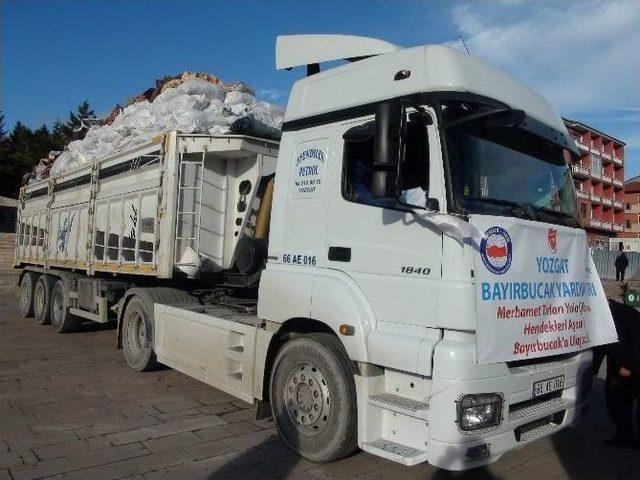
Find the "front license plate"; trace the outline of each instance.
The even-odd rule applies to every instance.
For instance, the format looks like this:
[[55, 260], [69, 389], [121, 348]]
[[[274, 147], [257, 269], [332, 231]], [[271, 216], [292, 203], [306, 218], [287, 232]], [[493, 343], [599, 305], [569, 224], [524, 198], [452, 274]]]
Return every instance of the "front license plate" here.
[[540, 381], [538, 381], [533, 383], [533, 397], [536, 397], [559, 390], [563, 389], [565, 385], [565, 376], [563, 375]]

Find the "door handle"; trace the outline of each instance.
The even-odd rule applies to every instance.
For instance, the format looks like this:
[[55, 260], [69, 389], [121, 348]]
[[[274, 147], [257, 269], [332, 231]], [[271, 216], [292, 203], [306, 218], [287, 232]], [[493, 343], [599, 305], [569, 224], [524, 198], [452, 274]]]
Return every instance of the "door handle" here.
[[351, 258], [351, 247], [341, 247], [333, 246], [329, 247], [328, 254], [328, 259], [332, 261], [346, 262], [350, 262]]

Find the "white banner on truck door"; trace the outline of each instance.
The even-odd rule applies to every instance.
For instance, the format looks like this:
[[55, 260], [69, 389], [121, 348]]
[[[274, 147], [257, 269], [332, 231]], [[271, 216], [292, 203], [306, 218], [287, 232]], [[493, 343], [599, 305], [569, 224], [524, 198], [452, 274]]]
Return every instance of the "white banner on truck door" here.
[[478, 239], [474, 256], [474, 267], [476, 287], [476, 346], [477, 362], [483, 364], [498, 362], [530, 359], [578, 351], [618, 340], [603, 288], [588, 250], [586, 236], [582, 230], [505, 217], [472, 216], [471, 223], [476, 226], [482, 236]]

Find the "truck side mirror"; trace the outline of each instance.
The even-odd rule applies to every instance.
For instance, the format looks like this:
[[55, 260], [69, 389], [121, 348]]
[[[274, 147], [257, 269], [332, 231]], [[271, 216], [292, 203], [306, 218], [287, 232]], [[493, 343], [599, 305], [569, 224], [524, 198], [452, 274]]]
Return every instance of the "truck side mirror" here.
[[374, 197], [396, 198], [396, 177], [401, 155], [403, 125], [404, 121], [404, 110], [399, 100], [393, 100], [378, 104], [376, 109], [374, 141], [374, 158], [370, 189]]
[[440, 207], [438, 199], [429, 197], [431, 198], [426, 199], [425, 209], [427, 210], [434, 211], [439, 211]]

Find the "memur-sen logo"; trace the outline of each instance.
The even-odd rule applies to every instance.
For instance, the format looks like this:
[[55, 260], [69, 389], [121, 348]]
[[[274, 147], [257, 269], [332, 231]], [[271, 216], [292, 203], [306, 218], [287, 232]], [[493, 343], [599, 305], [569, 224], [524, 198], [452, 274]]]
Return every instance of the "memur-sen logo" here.
[[548, 228], [547, 240], [549, 248], [552, 253], [556, 253], [557, 247], [557, 230], [553, 228]]
[[495, 226], [490, 228], [486, 231], [480, 244], [480, 252], [482, 260], [488, 270], [495, 274], [501, 275], [508, 271], [511, 265], [512, 257], [512, 241], [507, 231], [501, 227]]

